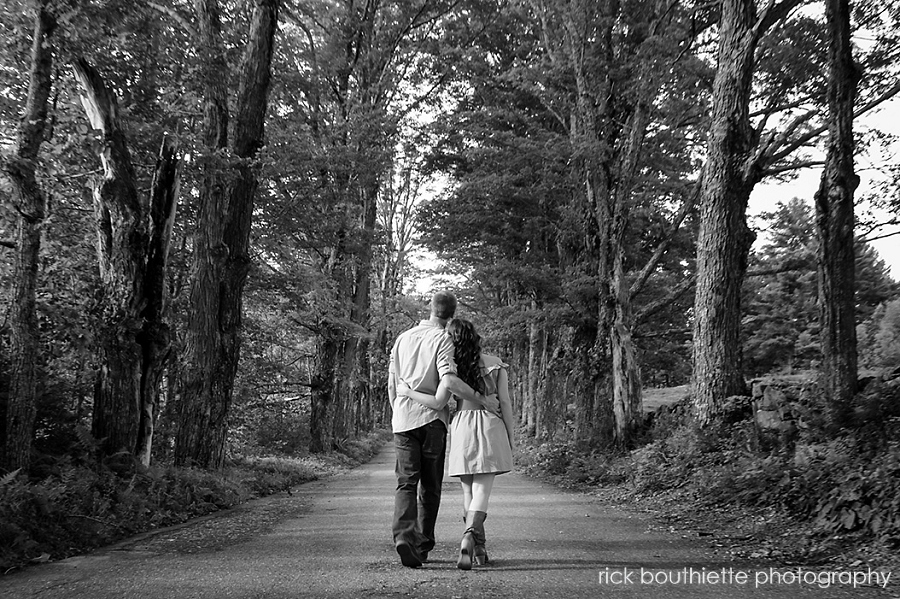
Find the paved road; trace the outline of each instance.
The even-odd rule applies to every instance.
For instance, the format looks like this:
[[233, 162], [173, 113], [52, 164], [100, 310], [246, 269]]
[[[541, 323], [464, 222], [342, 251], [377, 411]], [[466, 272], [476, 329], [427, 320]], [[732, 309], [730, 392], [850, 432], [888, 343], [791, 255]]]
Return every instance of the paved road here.
[[[562, 492], [514, 473], [497, 478], [487, 525], [488, 548], [496, 565], [462, 573], [454, 565], [460, 531], [461, 494], [454, 478], [444, 481], [444, 509], [438, 523], [438, 545], [425, 568], [402, 568], [389, 538], [394, 486], [392, 449], [386, 448], [372, 462], [348, 474], [297, 487], [292, 496], [267, 497], [221, 515], [145, 535], [92, 554], [32, 568], [0, 579], [0, 597], [88, 599], [124, 598], [388, 598], [407, 597], [462, 598], [655, 597], [662, 599], [705, 597], [822, 598], [897, 597], [897, 586], [884, 590], [838, 583], [825, 590], [814, 584], [788, 584], [789, 577], [776, 584], [763, 578], [769, 571], [744, 564], [724, 562], [700, 542], [653, 530], [647, 517], [606, 507], [582, 495]], [[684, 574], [686, 567], [705, 577], [705, 584], [651, 584], [646, 577]], [[733, 580], [714, 584], [709, 572], [724, 570]], [[748, 579], [740, 584], [742, 571]]]

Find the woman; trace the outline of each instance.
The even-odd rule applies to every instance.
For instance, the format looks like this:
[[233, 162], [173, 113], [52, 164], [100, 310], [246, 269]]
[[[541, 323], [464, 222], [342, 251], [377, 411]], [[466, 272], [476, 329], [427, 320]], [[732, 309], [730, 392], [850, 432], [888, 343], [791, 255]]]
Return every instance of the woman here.
[[[488, 412], [479, 404], [457, 396], [457, 412], [451, 424], [450, 433], [449, 474], [460, 478], [463, 492], [466, 528], [462, 538], [457, 566], [465, 571], [471, 569], [473, 563], [483, 565], [489, 561], [485, 547], [484, 521], [487, 515], [488, 504], [495, 476], [510, 471], [513, 466], [514, 428], [512, 407], [508, 387], [507, 365], [498, 357], [481, 352], [481, 339], [471, 322], [461, 319], [454, 319], [447, 324], [446, 331], [453, 339], [458, 376], [473, 389], [485, 395], [497, 394], [500, 404], [501, 415]], [[398, 392], [431, 408], [440, 409], [448, 402], [452, 394], [444, 379], [433, 396], [405, 388], [398, 388]]]

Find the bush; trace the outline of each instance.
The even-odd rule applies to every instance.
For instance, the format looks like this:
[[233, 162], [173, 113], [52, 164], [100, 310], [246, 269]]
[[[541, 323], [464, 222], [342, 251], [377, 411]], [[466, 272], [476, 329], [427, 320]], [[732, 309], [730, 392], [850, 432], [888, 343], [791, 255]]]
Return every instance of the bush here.
[[23, 475], [4, 477], [0, 488], [0, 568], [7, 568], [42, 554], [58, 557], [103, 545], [133, 533], [178, 522], [237, 504], [250, 496], [249, 492], [236, 481], [219, 474], [187, 469], [151, 468], [123, 479], [106, 467], [91, 468], [73, 465], [62, 465], [58, 474], [32, 483]]
[[569, 471], [575, 451], [571, 445], [566, 443], [544, 443], [536, 447], [530, 447], [519, 452], [518, 461], [525, 471], [538, 475], [561, 476]]
[[830, 534], [849, 531], [861, 531], [878, 536], [900, 534], [900, 449], [897, 444], [874, 457], [862, 451], [852, 439], [843, 438], [816, 445], [798, 445], [793, 452], [782, 452], [765, 455], [748, 454], [731, 462], [709, 477], [701, 488], [706, 501], [721, 503], [736, 503], [758, 507], [774, 507], [800, 521], [812, 521], [822, 532]]
[[886, 368], [893, 369], [900, 365], [900, 297], [879, 305], [871, 317], [857, 328], [857, 334], [859, 339], [860, 363], [870, 368]]
[[636, 492], [655, 492], [680, 487], [690, 482], [692, 475], [701, 462], [701, 444], [697, 429], [690, 425], [682, 425], [672, 430], [669, 436], [654, 441], [643, 447], [632, 452], [631, 456], [633, 481]]
[[264, 496], [288, 490], [294, 486], [317, 479], [318, 475], [314, 466], [302, 460], [277, 457], [236, 459], [228, 470], [228, 475], [237, 480], [255, 496]]
[[797, 429], [788, 442], [770, 443], [755, 422], [750, 397], [734, 397], [725, 402], [722, 418], [706, 427], [699, 427], [692, 418], [688, 401], [662, 407], [654, 413], [649, 434], [651, 441], [624, 458], [600, 453], [578, 453], [573, 444], [547, 443], [520, 451], [519, 460], [529, 474], [550, 475], [563, 485], [594, 485], [630, 483], [623, 491], [641, 494], [659, 493], [684, 488], [701, 505], [727, 505], [760, 508], [786, 516], [825, 535], [855, 532], [860, 539], [894, 539], [900, 537], [900, 378], [891, 372], [863, 381], [861, 392], [855, 397], [853, 417], [838, 431], [832, 426], [822, 405], [821, 393], [814, 382], [800, 380], [791, 393], [785, 393], [785, 409], [789, 410]]
[[819, 499], [812, 513], [818, 526], [829, 532], [837, 532], [843, 530], [863, 530], [878, 536], [888, 536], [900, 534], [900, 446], [894, 444], [888, 451], [878, 456], [872, 461], [865, 459], [856, 460], [848, 466], [832, 487], [820, 489]]
[[[162, 466], [144, 468], [132, 461], [124, 468], [121, 458], [96, 462], [85, 456], [50, 459], [45, 456], [39, 469], [43, 478], [30, 480], [18, 471], [0, 478], [0, 572], [45, 556], [58, 559], [104, 545], [142, 531], [178, 523], [241, 503], [250, 498], [281, 492], [330, 472], [360, 463], [370, 458], [387, 440], [386, 431], [378, 431], [361, 440], [344, 443], [351, 457], [341, 454], [299, 458], [239, 458], [221, 472]], [[80, 443], [88, 456], [92, 450], [92, 441], [87, 432]]]

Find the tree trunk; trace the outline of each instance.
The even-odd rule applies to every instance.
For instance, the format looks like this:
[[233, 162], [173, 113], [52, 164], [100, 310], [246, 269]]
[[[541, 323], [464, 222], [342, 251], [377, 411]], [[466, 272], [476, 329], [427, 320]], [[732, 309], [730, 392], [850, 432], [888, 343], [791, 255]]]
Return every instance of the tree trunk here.
[[[355, 241], [358, 248], [355, 258], [353, 272], [354, 281], [353, 290], [353, 301], [350, 313], [350, 321], [359, 327], [353, 334], [349, 335], [344, 346], [347, 353], [344, 360], [347, 371], [344, 376], [348, 384], [343, 386], [345, 390], [339, 398], [346, 406], [343, 417], [351, 416], [367, 401], [368, 389], [368, 352], [369, 342], [371, 281], [373, 260], [372, 248], [375, 241], [377, 217], [377, 197], [380, 178], [369, 172], [368, 183], [361, 189], [362, 201], [362, 222]], [[340, 437], [346, 436], [349, 422], [344, 424], [336, 423], [343, 431]]]
[[329, 325], [324, 325], [326, 329], [318, 333], [317, 340], [315, 372], [311, 385], [310, 440], [309, 450], [313, 453], [323, 453], [331, 449], [334, 441], [334, 375], [338, 359], [339, 347], [338, 333]]
[[124, 132], [119, 125], [117, 100], [96, 70], [82, 59], [75, 64], [76, 75], [84, 91], [82, 102], [94, 128], [102, 132], [104, 141], [101, 157], [104, 170], [103, 178], [94, 190], [94, 209], [97, 222], [97, 248], [100, 276], [103, 286], [103, 322], [98, 333], [101, 363], [95, 387], [92, 428], [92, 434], [102, 441], [103, 451], [108, 454], [120, 452], [134, 453], [136, 449], [141, 405], [142, 348], [137, 340], [142, 328], [141, 316], [144, 279], [144, 262], [149, 236], [146, 208], [139, 199], [133, 167]]
[[[649, 116], [648, 107], [653, 100], [653, 86], [648, 84], [633, 98], [624, 93], [616, 80], [617, 52], [636, 56], [646, 34], [638, 32], [623, 47], [614, 37], [614, 23], [622, 8], [616, 1], [581, 10], [581, 15], [569, 12], [564, 15], [566, 46], [573, 70], [575, 86], [575, 116], [570, 136], [577, 153], [583, 153], [585, 191], [588, 207], [592, 214], [588, 245], [595, 261], [598, 296], [596, 338], [590, 355], [596, 379], [594, 416], [597, 438], [608, 438], [623, 447], [628, 444], [640, 413], [640, 377], [631, 335], [630, 294], [624, 274], [625, 236], [629, 221], [633, 186], [639, 167]], [[648, 29], [656, 23], [657, 16], [651, 11], [647, 16]], [[593, 23], [594, 30], [585, 29], [583, 22]], [[587, 69], [586, 60], [590, 60], [594, 70]]]
[[626, 234], [630, 219], [633, 189], [648, 124], [648, 106], [652, 98], [638, 98], [629, 108], [631, 112], [622, 136], [615, 169], [618, 174], [616, 187], [613, 191], [614, 201], [610, 239], [612, 259], [612, 269], [609, 295], [612, 306], [612, 315], [608, 331], [612, 364], [612, 382], [613, 410], [615, 426], [614, 439], [617, 447], [624, 448], [631, 444], [639, 427], [642, 414], [642, 400], [640, 370], [632, 338], [634, 323], [631, 310], [632, 298], [625, 271], [626, 249]]
[[160, 383], [171, 353], [172, 333], [168, 322], [169, 312], [167, 277], [168, 257], [179, 191], [180, 169], [176, 142], [164, 137], [150, 191], [150, 215], [151, 232], [146, 258], [146, 268], [143, 293], [145, 304], [142, 315], [143, 327], [138, 339], [142, 348], [141, 401], [136, 455], [139, 461], [146, 466], [150, 464], [153, 435], [158, 416]]
[[746, 210], [752, 186], [745, 177], [744, 167], [750, 157], [753, 141], [749, 112], [756, 40], [752, 32], [755, 21], [755, 0], [727, 0], [723, 2], [719, 36], [718, 63], [713, 90], [712, 122], [700, 201], [700, 225], [697, 246], [697, 281], [693, 346], [693, 399], [699, 421], [705, 425], [717, 413], [726, 397], [746, 394], [746, 385], [743, 377], [740, 340], [740, 292], [754, 235], [746, 224]]
[[333, 448], [336, 434], [341, 435], [343, 430], [342, 414], [343, 410], [342, 395], [347, 378], [352, 375], [353, 360], [346, 345], [353, 341], [345, 323], [348, 313], [341, 299], [353, 296], [351, 255], [347, 247], [349, 240], [345, 230], [341, 230], [323, 268], [326, 277], [335, 284], [334, 296], [344, 311], [336, 315], [325, 315], [316, 334], [316, 355], [312, 377], [309, 450], [314, 453], [328, 452]]
[[826, 17], [829, 35], [828, 50], [828, 138], [825, 168], [815, 197], [818, 244], [819, 300], [822, 355], [821, 373], [826, 400], [832, 422], [836, 427], [846, 423], [857, 384], [857, 359], [855, 307], [854, 207], [853, 198], [859, 179], [854, 171], [853, 110], [860, 73], [852, 58], [851, 43], [850, 8], [848, 0], [826, 0]]
[[615, 441], [617, 446], [624, 448], [629, 446], [641, 424], [642, 410], [641, 376], [632, 338], [633, 320], [631, 313], [631, 302], [628, 296], [628, 285], [623, 272], [624, 248], [620, 248], [620, 256], [616, 262], [613, 284], [616, 292], [616, 298], [614, 321], [610, 331], [611, 339], [613, 386], [613, 408], [615, 419]]
[[82, 59], [75, 64], [76, 75], [84, 91], [82, 102], [94, 128], [103, 132], [105, 143], [101, 156], [105, 176], [94, 192], [94, 203], [98, 226], [98, 258], [104, 291], [103, 322], [99, 335], [102, 360], [95, 388], [92, 434], [101, 441], [105, 453], [127, 452], [137, 456], [145, 465], [149, 465], [159, 381], [169, 352], [170, 340], [166, 306], [166, 264], [178, 190], [179, 163], [174, 145], [164, 140], [148, 199], [140, 199], [126, 138], [117, 120], [117, 101], [96, 70]]
[[525, 426], [525, 434], [532, 437], [536, 437], [538, 404], [539, 356], [542, 325], [535, 316], [537, 312], [537, 303], [532, 299], [531, 306], [531, 316], [525, 320], [528, 322], [528, 351], [526, 392], [521, 403], [522, 407], [522, 413], [519, 423]]
[[235, 365], [229, 364], [226, 345], [230, 339], [224, 336], [219, 312], [220, 294], [229, 292], [224, 283], [224, 267], [230, 251], [224, 240], [224, 221], [227, 217], [226, 166], [216, 162], [227, 152], [229, 115], [227, 98], [228, 70], [222, 45], [218, 2], [214, 0], [195, 0], [195, 8], [199, 22], [201, 70], [204, 89], [204, 142], [208, 154], [203, 164], [200, 191], [199, 220], [195, 237], [189, 303], [191, 307], [181, 368], [181, 385], [175, 441], [175, 463], [179, 465], [206, 465], [217, 462], [220, 456], [214, 448], [225, 442], [222, 425], [229, 401]]
[[[196, 236], [190, 299], [191, 309], [186, 339], [179, 424], [176, 439], [176, 464], [218, 468], [224, 464], [227, 425], [240, 353], [243, 286], [250, 268], [249, 245], [252, 211], [258, 183], [250, 161], [262, 145], [277, 17], [277, 0], [259, 0], [254, 7], [248, 41], [242, 61], [231, 152], [227, 151], [228, 116], [227, 103], [227, 71], [220, 33], [218, 6], [216, 0], [197, 0], [196, 7], [200, 24], [206, 94], [204, 114], [206, 143], [209, 155], [202, 182], [198, 228]], [[220, 162], [227, 153], [229, 164]]]
[[740, 293], [747, 266], [749, 250], [756, 236], [746, 224], [746, 209], [752, 189], [762, 176], [765, 153], [755, 154], [757, 140], [750, 121], [749, 111], [755, 62], [755, 50], [762, 35], [802, 1], [786, 0], [767, 3], [762, 13], [757, 17], [755, 0], [723, 0], [721, 7], [717, 67], [713, 88], [711, 122], [699, 201], [700, 223], [697, 244], [697, 277], [694, 314], [692, 393], [696, 415], [700, 424], [706, 424], [715, 417], [727, 397], [747, 394], [743, 372], [740, 339], [741, 310]]
[[35, 15], [28, 97], [19, 129], [16, 152], [4, 167], [13, 183], [13, 205], [19, 215], [14, 273], [13, 305], [10, 316], [10, 348], [12, 363], [5, 427], [5, 439], [0, 466], [8, 471], [28, 467], [36, 409], [37, 381], [37, 368], [40, 340], [36, 312], [36, 291], [41, 239], [41, 230], [46, 210], [46, 199], [36, 180], [35, 169], [40, 146], [44, 139], [50, 90], [53, 57], [50, 39], [57, 24], [43, 2], [37, 2]]
[[551, 335], [544, 324], [541, 329], [541, 349], [539, 379], [540, 383], [536, 389], [535, 404], [535, 414], [534, 433], [535, 439], [540, 440], [550, 436], [550, 426], [554, 421], [553, 417], [547, 415], [554, 413], [551, 398], [555, 399], [550, 391], [556, 376], [550, 364], [550, 353]]

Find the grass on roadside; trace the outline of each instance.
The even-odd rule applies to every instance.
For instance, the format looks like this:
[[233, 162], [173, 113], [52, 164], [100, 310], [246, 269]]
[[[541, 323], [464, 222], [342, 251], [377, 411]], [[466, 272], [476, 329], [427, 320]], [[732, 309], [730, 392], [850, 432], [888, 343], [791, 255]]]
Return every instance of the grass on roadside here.
[[0, 478], [0, 574], [29, 563], [60, 559], [111, 543], [141, 532], [178, 523], [219, 510], [229, 508], [248, 500], [285, 491], [294, 486], [359, 465], [370, 459], [389, 438], [385, 431], [377, 431], [363, 439], [345, 442], [339, 452], [295, 458], [281, 457], [236, 458], [219, 472], [169, 466], [133, 467], [125, 471], [114, 460], [98, 463], [92, 460], [67, 457], [55, 460], [40, 480], [31, 480], [25, 475], [13, 473]]

